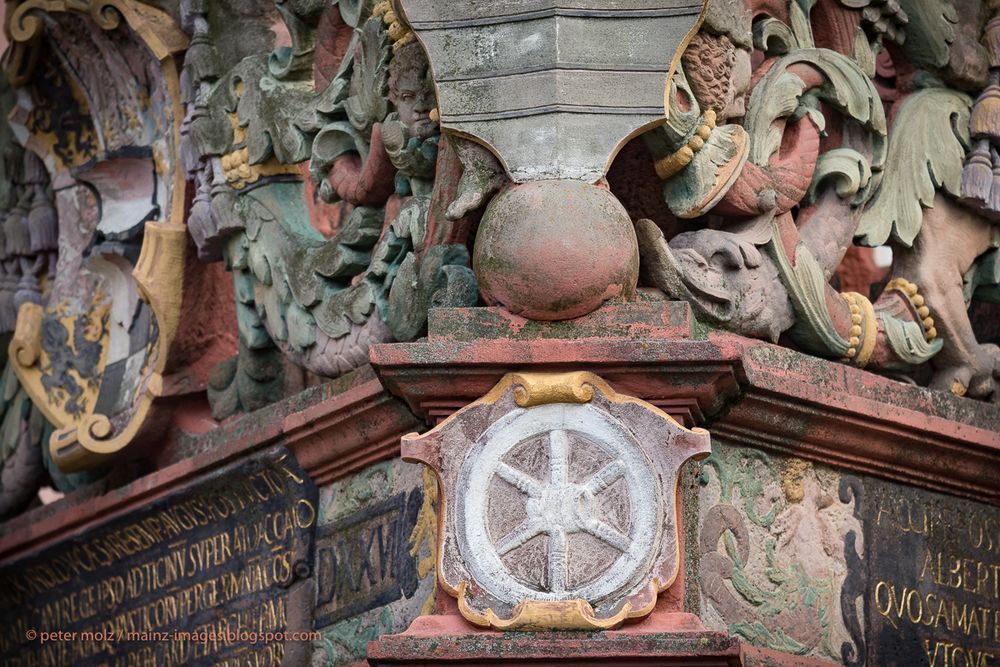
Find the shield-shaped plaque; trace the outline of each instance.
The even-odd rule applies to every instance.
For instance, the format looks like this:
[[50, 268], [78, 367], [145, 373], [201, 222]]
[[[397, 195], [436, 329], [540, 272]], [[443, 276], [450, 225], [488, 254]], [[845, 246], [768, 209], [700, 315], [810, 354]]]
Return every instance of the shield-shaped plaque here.
[[403, 437], [403, 458], [425, 463], [437, 471], [443, 495], [438, 574], [442, 587], [457, 598], [461, 614], [476, 625], [522, 630], [607, 628], [651, 612], [661, 591], [674, 583], [679, 563], [676, 511], [676, 483], [681, 465], [690, 458], [703, 458], [710, 453], [709, 434], [702, 429], [686, 430], [658, 408], [637, 398], [620, 395], [596, 375], [582, 372], [562, 374], [508, 374], [492, 391], [422, 436], [413, 434]]

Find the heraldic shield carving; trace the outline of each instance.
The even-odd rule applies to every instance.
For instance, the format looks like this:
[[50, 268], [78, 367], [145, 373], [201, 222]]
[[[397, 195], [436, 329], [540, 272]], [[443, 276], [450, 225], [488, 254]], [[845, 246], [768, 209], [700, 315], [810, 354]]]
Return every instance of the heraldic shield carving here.
[[444, 500], [439, 538], [439, 581], [457, 599], [462, 615], [474, 624], [502, 629], [605, 629], [652, 612], [659, 593], [674, 583], [679, 561], [675, 495], [680, 467], [691, 458], [702, 459], [711, 452], [708, 431], [686, 429], [656, 407], [637, 398], [621, 395], [595, 374], [578, 372], [562, 374], [508, 374], [486, 396], [467, 406], [424, 435], [403, 436], [403, 459], [425, 463], [437, 472]]
[[0, 148], [25, 155], [25, 168], [7, 176], [34, 185], [32, 198], [16, 202], [3, 216], [4, 247], [0, 263], [0, 334], [12, 332], [8, 358], [20, 384], [54, 429], [48, 444], [52, 459], [64, 473], [102, 466], [152, 425], [156, 400], [162, 396], [169, 351], [179, 325], [187, 238], [185, 223], [186, 179], [178, 154], [184, 112], [176, 58], [188, 47], [188, 38], [168, 13], [134, 0], [59, 2], [27, 0], [8, 4], [7, 29], [11, 44], [4, 59], [0, 103], [11, 137]]

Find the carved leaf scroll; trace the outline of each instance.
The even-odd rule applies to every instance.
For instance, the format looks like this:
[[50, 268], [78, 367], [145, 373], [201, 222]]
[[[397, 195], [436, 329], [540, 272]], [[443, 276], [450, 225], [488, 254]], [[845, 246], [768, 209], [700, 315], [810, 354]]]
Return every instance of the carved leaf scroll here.
[[968, 124], [972, 101], [967, 95], [948, 89], [929, 89], [915, 93], [904, 100], [897, 113], [893, 132], [907, 139], [890, 143], [885, 177], [865, 211], [856, 233], [859, 243], [877, 247], [890, 239], [911, 247], [920, 230], [925, 209], [932, 206], [936, 191], [940, 189], [955, 197], [960, 196], [963, 165], [969, 141]]

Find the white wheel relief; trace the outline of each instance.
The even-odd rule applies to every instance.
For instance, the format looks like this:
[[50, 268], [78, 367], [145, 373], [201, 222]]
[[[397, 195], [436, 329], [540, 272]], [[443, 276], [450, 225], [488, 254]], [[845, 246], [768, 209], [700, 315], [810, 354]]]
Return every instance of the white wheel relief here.
[[[459, 476], [459, 502], [464, 509], [459, 530], [459, 548], [477, 582], [500, 599], [516, 602], [524, 599], [551, 600], [580, 598], [595, 603], [643, 583], [634, 581], [652, 557], [661, 528], [657, 524], [659, 487], [653, 467], [635, 440], [600, 409], [590, 404], [550, 404], [511, 412], [482, 435], [466, 457]], [[543, 471], [537, 476], [525, 471], [525, 458], [541, 459]], [[511, 570], [542, 574], [534, 586]], [[490, 521], [489, 504], [498, 503], [507, 511], [494, 511]]]
[[673, 583], [679, 569], [675, 492], [679, 469], [690, 457], [704, 458], [710, 451], [708, 432], [686, 429], [651, 404], [621, 394], [593, 373], [579, 372], [560, 374], [508, 374], [483, 398], [469, 405], [426, 434], [403, 437], [403, 458], [428, 464], [438, 472], [443, 498], [438, 573], [443, 589], [458, 599], [458, 611], [473, 624], [500, 629], [610, 629], [628, 618], [644, 617], [655, 607], [658, 594]]

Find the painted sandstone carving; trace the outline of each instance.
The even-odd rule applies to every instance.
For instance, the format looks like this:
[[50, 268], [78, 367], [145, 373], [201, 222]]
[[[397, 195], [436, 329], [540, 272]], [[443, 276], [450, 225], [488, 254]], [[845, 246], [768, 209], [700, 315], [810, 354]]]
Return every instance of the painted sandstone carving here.
[[509, 374], [487, 395], [456, 413], [427, 434], [403, 436], [403, 458], [428, 464], [437, 473], [444, 498], [438, 567], [439, 582], [457, 601], [462, 615], [476, 625], [505, 629], [608, 628], [651, 613], [659, 593], [673, 583], [679, 564], [675, 495], [680, 466], [691, 458], [702, 458], [710, 451], [707, 431], [685, 429], [660, 410], [639, 399], [620, 395], [594, 374], [580, 372], [564, 374]]
[[[240, 354], [219, 367], [208, 387], [216, 418], [259, 407], [282, 393], [287, 360], [322, 378], [335, 377], [367, 363], [369, 344], [423, 336], [430, 307], [499, 304], [529, 319], [570, 319], [650, 287], [690, 303], [702, 323], [974, 398], [997, 399], [998, 350], [977, 340], [965, 308], [971, 301], [1000, 299], [998, 72], [1000, 21], [987, 6], [963, 0], [895, 3], [718, 1], [701, 13], [701, 3], [668, 0], [636, 13], [627, 1], [610, 10], [537, 1], [533, 20], [517, 22], [476, 3], [453, 3], [450, 23], [437, 22], [428, 2], [182, 2], [161, 10], [135, 0], [65, 3], [27, 0], [10, 5], [4, 154], [13, 184], [1, 202], [4, 241], [0, 246], [0, 330], [14, 330], [9, 361], [18, 384], [54, 429], [50, 453], [65, 470], [96, 466], [135, 439], [155, 416], [180, 312], [186, 232], [204, 261], [221, 261], [233, 276]], [[631, 214], [633, 201], [604, 177], [622, 144], [639, 133], [647, 167], [661, 179], [656, 222]], [[872, 292], [835, 290], [830, 280], [854, 245], [891, 245], [895, 255], [889, 281]], [[528, 51], [507, 47], [533, 35]]]
[[[838, 485], [848, 478], [800, 459], [776, 458], [752, 449], [715, 444], [712, 455], [702, 465], [700, 497], [701, 513], [698, 577], [703, 603], [702, 617], [707, 623], [724, 627], [759, 646], [839, 662], [843, 655], [857, 655], [864, 651], [843, 609], [853, 608], [841, 595], [849, 576], [847, 539], [859, 538], [862, 530], [849, 496], [838, 500]], [[863, 543], [857, 542], [855, 553], [863, 551]]]
[[[273, 17], [287, 28], [288, 47], [246, 47], [220, 24], [222, 9], [197, 1], [184, 6], [184, 19], [196, 46], [186, 54], [185, 167], [198, 186], [189, 225], [204, 260], [223, 259], [233, 275], [238, 304], [241, 351], [212, 385], [217, 417], [266, 401], [280, 382], [274, 370], [278, 351], [313, 373], [332, 378], [365, 363], [370, 343], [419, 338], [432, 305], [499, 304], [526, 318], [565, 319], [588, 313], [609, 299], [633, 299], [637, 284], [692, 303], [698, 318], [712, 326], [776, 342], [782, 335], [805, 351], [899, 377], [932, 365], [931, 386], [984, 399], [993, 393], [996, 350], [978, 343], [953, 286], [957, 276], [966, 279], [962, 302], [994, 295], [995, 237], [988, 210], [975, 211], [958, 175], [964, 166], [971, 188], [991, 144], [985, 110], [971, 136], [965, 127], [970, 99], [933, 81], [974, 92], [986, 86], [986, 51], [967, 36], [982, 30], [984, 11], [963, 15], [959, 32], [919, 9], [787, 4], [712, 3], [696, 28], [701, 5], [673, 2], [637, 17], [623, 4], [614, 15], [581, 7], [568, 13], [541, 2], [535, 19], [514, 23], [486, 7], [455, 5], [448, 22], [435, 21], [434, 6], [420, 0], [389, 4], [278, 3]], [[631, 218], [603, 176], [624, 140], [641, 132], [662, 183], [664, 217], [690, 221], [668, 237], [651, 221]], [[828, 283], [853, 243], [896, 247], [892, 279], [874, 299], [865, 290], [840, 293]], [[585, 43], [620, 44], [625, 33], [640, 51], [597, 48], [577, 54], [573, 35], [601, 36]], [[932, 135], [948, 144], [929, 170], [922, 157]], [[504, 50], [526, 34], [542, 36], [528, 52]], [[887, 214], [906, 201], [906, 222]], [[984, 93], [976, 108], [987, 109], [992, 94]], [[896, 108], [890, 133], [886, 107]]]
[[638, 255], [632, 223], [623, 206], [607, 188], [598, 186], [619, 148], [630, 137], [663, 121], [663, 83], [673, 68], [672, 55], [695, 28], [702, 3], [678, 0], [657, 3], [621, 2], [611, 12], [587, 2], [555, 3], [543, 1], [507, 7], [464, 1], [449, 4], [447, 21], [440, 20], [438, 4], [428, 0], [405, 0], [399, 4], [416, 35], [427, 48], [440, 94], [441, 127], [474, 140], [493, 150], [514, 183], [501, 190], [484, 211], [475, 242], [473, 264], [484, 299], [530, 319], [569, 319], [589, 313], [611, 297], [632, 298], [638, 277]]
[[[786, 7], [755, 9], [755, 24], [725, 4], [710, 7], [705, 27], [683, 58], [683, 69], [672, 82], [668, 125], [646, 136], [662, 179], [664, 198], [676, 216], [710, 221], [710, 228], [683, 233], [666, 242], [656, 224], [640, 220], [637, 224], [644, 267], [654, 284], [672, 297], [689, 300], [703, 320], [734, 332], [776, 341], [785, 331], [803, 349], [874, 370], [906, 373], [929, 361], [934, 373], [929, 386], [983, 399], [993, 395], [1000, 367], [998, 349], [977, 343], [965, 309], [974, 293], [982, 298], [995, 297], [997, 234], [989, 207], [967, 195], [975, 156], [970, 156], [964, 183], [962, 172], [970, 144], [970, 97], [943, 87], [935, 75], [958, 85], [957, 65], [946, 65], [954, 32], [918, 13], [909, 24], [902, 8], [890, 23], [866, 10], [816, 5], [811, 13], [794, 1]], [[853, 241], [872, 246], [890, 243], [896, 252], [890, 280], [874, 303], [863, 293], [838, 293], [827, 282]], [[947, 55], [922, 74], [910, 71], [909, 88], [881, 94], [874, 82], [874, 53], [884, 47], [896, 63], [900, 41], [908, 54], [935, 47]], [[763, 59], [748, 78], [750, 38]], [[882, 100], [893, 101], [893, 129], [887, 133]], [[751, 80], [745, 111], [732, 108]], [[980, 48], [966, 54], [984, 67], [986, 53]], [[982, 85], [962, 80], [965, 89]], [[821, 28], [824, 48], [817, 48]]]
[[[280, 7], [294, 46], [242, 57], [236, 44], [213, 42], [207, 31], [212, 18], [209, 4], [192, 3], [188, 15], [206, 48], [194, 55], [190, 51], [185, 71], [197, 92], [186, 123], [188, 170], [200, 184], [189, 222], [203, 259], [223, 258], [234, 276], [243, 364], [274, 346], [311, 372], [332, 378], [366, 363], [369, 343], [412, 339], [422, 334], [430, 305], [474, 305], [478, 298], [465, 247], [466, 221], [444, 217], [461, 167], [453, 148], [442, 142], [433, 110], [437, 107], [424, 53], [385, 2], [366, 13], [315, 3]], [[281, 64], [291, 52], [296, 65]]]
[[4, 222], [4, 280], [16, 282], [16, 291], [0, 300], [0, 318], [9, 318], [12, 305], [19, 308], [8, 360], [32, 402], [56, 429], [47, 444], [55, 461], [65, 472], [99, 465], [135, 439], [154, 412], [179, 318], [186, 238], [184, 223], [185, 181], [175, 158], [182, 113], [174, 55], [186, 49], [187, 39], [166, 13], [126, 0], [101, 3], [51, 3], [28, 1], [7, 7], [7, 29], [12, 43], [5, 62], [8, 78], [20, 88], [8, 117], [15, 138], [25, 148], [16, 202]]

